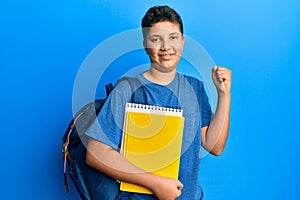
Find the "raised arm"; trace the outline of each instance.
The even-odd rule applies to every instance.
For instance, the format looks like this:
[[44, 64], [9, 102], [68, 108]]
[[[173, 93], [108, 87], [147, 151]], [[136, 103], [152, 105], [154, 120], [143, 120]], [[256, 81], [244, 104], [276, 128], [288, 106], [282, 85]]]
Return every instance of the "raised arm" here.
[[202, 128], [202, 144], [205, 149], [211, 153], [218, 156], [221, 154], [225, 146], [227, 140], [229, 128], [230, 118], [230, 107], [231, 97], [230, 93], [231, 85], [231, 80], [232, 76], [231, 74], [231, 70], [223, 67], [214, 67], [212, 70], [212, 78], [217, 90], [218, 94], [218, 101], [216, 110], [215, 114], [210, 123], [210, 125]]
[[183, 186], [181, 182], [177, 180], [168, 178], [161, 177], [152, 173], [147, 172], [137, 167], [123, 157], [120, 153], [116, 151], [111, 147], [94, 139], [90, 139], [87, 146], [86, 163], [90, 166], [115, 179], [122, 181], [139, 185], [147, 188], [151, 190], [155, 194], [158, 199], [174, 199], [181, 195], [181, 190]]

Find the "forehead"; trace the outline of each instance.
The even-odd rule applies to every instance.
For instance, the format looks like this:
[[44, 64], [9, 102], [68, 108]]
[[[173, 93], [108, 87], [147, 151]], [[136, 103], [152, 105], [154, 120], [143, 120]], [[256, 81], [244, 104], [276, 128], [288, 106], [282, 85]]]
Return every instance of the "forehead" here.
[[163, 22], [159, 22], [152, 25], [153, 26], [149, 28], [149, 36], [154, 35], [160, 35], [171, 34], [176, 33], [181, 34], [179, 26], [177, 23], [173, 23], [168, 21], [161, 21]]

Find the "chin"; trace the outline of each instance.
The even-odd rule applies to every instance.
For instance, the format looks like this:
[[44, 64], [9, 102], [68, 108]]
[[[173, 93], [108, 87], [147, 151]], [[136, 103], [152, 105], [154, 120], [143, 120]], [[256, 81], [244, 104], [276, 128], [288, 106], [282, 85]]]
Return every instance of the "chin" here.
[[160, 64], [161, 71], [166, 72], [171, 72], [177, 69], [176, 68], [174, 65], [172, 65], [164, 64]]

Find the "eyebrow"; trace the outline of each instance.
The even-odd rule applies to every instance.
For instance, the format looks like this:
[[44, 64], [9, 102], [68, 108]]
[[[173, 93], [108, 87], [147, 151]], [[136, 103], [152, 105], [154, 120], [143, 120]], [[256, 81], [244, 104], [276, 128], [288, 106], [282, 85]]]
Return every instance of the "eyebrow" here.
[[174, 32], [172, 33], [168, 34], [170, 35], [180, 35], [182, 33], [178, 32]]
[[[180, 35], [180, 33], [178, 32], [173, 32], [168, 35]], [[155, 35], [150, 35], [150, 37], [161, 37], [161, 35], [157, 34], [153, 34]]]

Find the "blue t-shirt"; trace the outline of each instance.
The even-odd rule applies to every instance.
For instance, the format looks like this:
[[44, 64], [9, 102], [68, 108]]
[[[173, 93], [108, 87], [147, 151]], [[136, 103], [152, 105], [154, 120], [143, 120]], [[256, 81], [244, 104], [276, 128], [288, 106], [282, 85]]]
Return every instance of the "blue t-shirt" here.
[[[200, 161], [201, 137], [201, 128], [209, 125], [212, 115], [210, 104], [202, 82], [195, 78], [177, 73], [173, 81], [167, 85], [160, 85], [149, 81], [141, 74], [137, 75], [138, 80], [142, 83], [144, 92], [145, 92], [148, 105], [157, 105], [165, 107], [174, 107], [182, 109], [185, 120], [179, 172], [179, 179], [184, 185], [181, 196], [178, 199], [182, 200], [201, 199], [203, 195], [202, 190], [198, 183], [198, 176]], [[109, 145], [118, 151], [121, 144], [125, 107], [126, 102], [130, 102], [132, 93], [129, 83], [125, 81], [118, 84], [105, 103], [95, 121], [86, 133], [88, 136]], [[129, 193], [131, 198], [145, 200], [156, 199], [153, 195], [149, 195], [133, 193]]]

